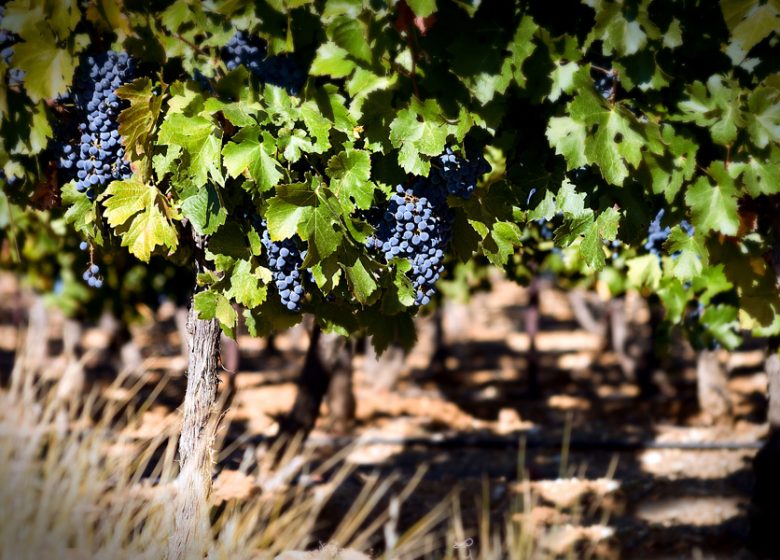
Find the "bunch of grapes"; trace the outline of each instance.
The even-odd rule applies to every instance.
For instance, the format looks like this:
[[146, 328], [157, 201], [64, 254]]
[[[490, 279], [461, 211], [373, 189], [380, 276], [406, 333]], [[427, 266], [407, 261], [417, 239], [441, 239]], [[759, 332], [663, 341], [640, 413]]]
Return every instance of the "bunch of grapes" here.
[[442, 185], [450, 195], [457, 196], [468, 200], [475, 190], [477, 182], [481, 176], [491, 170], [490, 166], [481, 154], [476, 154], [469, 159], [465, 159], [458, 156], [448, 147], [443, 154], [436, 159], [429, 175], [430, 181], [435, 185]]
[[445, 194], [440, 185], [434, 185], [423, 179], [417, 179], [410, 187], [398, 185], [376, 227], [375, 235], [368, 240], [367, 245], [380, 251], [387, 262], [395, 258], [406, 258], [411, 264], [411, 270], [407, 273], [410, 277], [415, 290], [415, 305], [427, 305], [434, 294], [434, 286], [442, 271], [445, 251], [451, 237], [451, 228], [452, 216], [446, 205]]
[[103, 280], [99, 273], [99, 266], [93, 263], [87, 269], [82, 275], [83, 280], [91, 287], [96, 288], [100, 288], [103, 284]]
[[[82, 278], [90, 287], [97, 288], [101, 288], [103, 284], [103, 278], [99, 275], [100, 270], [98, 265], [94, 263], [90, 256], [90, 263], [86, 270], [82, 273]], [[86, 241], [81, 241], [78, 248], [82, 251], [89, 251], [89, 246]]]
[[269, 236], [265, 220], [259, 225], [262, 232], [261, 241], [267, 253], [268, 265], [272, 272], [274, 284], [279, 294], [282, 304], [289, 310], [295, 312], [299, 311], [301, 307], [301, 301], [304, 295], [303, 282], [300, 268], [307, 253], [307, 250], [301, 250], [296, 239], [291, 238], [280, 241], [272, 241]]
[[598, 93], [605, 99], [611, 99], [615, 83], [614, 75], [611, 73], [600, 73], [599, 77], [595, 79], [595, 87]]
[[644, 245], [644, 248], [660, 259], [661, 257], [661, 249], [663, 244], [668, 238], [670, 234], [671, 228], [668, 226], [664, 228], [661, 227], [661, 221], [665, 213], [665, 209], [661, 209], [649, 225], [647, 240]]
[[78, 145], [64, 144], [61, 149], [59, 166], [66, 174], [75, 172], [77, 191], [85, 193], [90, 200], [94, 200], [98, 191], [114, 180], [126, 179], [132, 175], [129, 164], [124, 158], [124, 150], [118, 128], [118, 117], [124, 105], [115, 93], [117, 88], [132, 79], [134, 64], [127, 54], [110, 51], [102, 55], [88, 56], [82, 64], [75, 81], [75, 103], [85, 119], [78, 125], [79, 137]]
[[[3, 28], [3, 22], [5, 7], [0, 5], [0, 57], [8, 66], [13, 56], [13, 45], [18, 41], [14, 34]], [[23, 82], [25, 74], [21, 69], [15, 68], [10, 68], [8, 72], [8, 85], [12, 87], [20, 85]]]
[[242, 65], [262, 82], [284, 88], [292, 95], [298, 95], [305, 81], [305, 76], [295, 60], [287, 55], [267, 56], [267, 44], [260, 38], [249, 35], [242, 31], [237, 31], [224, 47], [222, 56], [228, 69], [232, 70]]

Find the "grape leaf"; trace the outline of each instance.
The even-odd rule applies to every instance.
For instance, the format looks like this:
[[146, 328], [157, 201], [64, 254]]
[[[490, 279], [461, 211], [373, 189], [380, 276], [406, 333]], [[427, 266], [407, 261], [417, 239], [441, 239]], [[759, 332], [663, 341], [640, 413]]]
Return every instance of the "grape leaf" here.
[[223, 294], [209, 290], [195, 294], [194, 299], [194, 306], [199, 318], [203, 320], [208, 320], [217, 319], [222, 329], [231, 337], [237, 320], [237, 313], [228, 300]]
[[641, 287], [645, 286], [651, 289], [657, 289], [662, 277], [662, 271], [658, 259], [655, 255], [649, 254], [632, 258], [627, 261], [628, 272], [627, 277], [630, 284], [635, 287]]
[[437, 10], [436, 0], [407, 0], [407, 4], [418, 18], [424, 18], [429, 16]]
[[261, 282], [261, 279], [256, 272], [252, 272], [252, 266], [250, 262], [246, 260], [239, 260], [234, 268], [230, 278], [230, 289], [225, 293], [225, 297], [233, 299], [237, 303], [251, 309], [260, 306], [265, 300], [268, 288], [262, 283], [270, 281], [270, 271], [266, 271], [265, 279]]
[[394, 147], [400, 148], [399, 157], [399, 164], [405, 171], [423, 176], [427, 175], [430, 169], [430, 163], [419, 155], [436, 156], [443, 152], [449, 131], [449, 127], [441, 115], [440, 107], [433, 100], [425, 109], [425, 116], [411, 108], [399, 111], [396, 117], [390, 125], [390, 139]]
[[328, 162], [327, 173], [331, 180], [330, 189], [337, 195], [343, 206], [351, 211], [356, 207], [362, 209], [367, 209], [371, 207], [373, 201], [374, 187], [370, 180], [371, 172], [371, 161], [368, 153], [360, 150], [346, 150], [333, 156]]
[[687, 191], [685, 197], [686, 204], [691, 208], [693, 215], [693, 224], [697, 230], [706, 233], [713, 230], [729, 235], [736, 235], [739, 225], [739, 217], [737, 207], [737, 189], [722, 162], [715, 162], [708, 167], [715, 184], [711, 184], [710, 179], [705, 176], [700, 177]]
[[203, 235], [209, 235], [214, 233], [225, 223], [227, 216], [227, 211], [222, 205], [216, 190], [213, 185], [208, 184], [203, 187], [198, 188], [195, 194], [184, 199], [181, 205], [182, 214], [189, 220], [197, 232]]
[[309, 223], [313, 210], [313, 206], [317, 203], [316, 194], [304, 183], [284, 185], [277, 188], [275, 196], [269, 199], [268, 207], [265, 213], [269, 235], [272, 240], [279, 240], [291, 237], [297, 233], [301, 234], [306, 232], [305, 224]]
[[314, 60], [309, 70], [310, 75], [315, 76], [329, 76], [335, 78], [340, 78], [348, 76], [356, 67], [356, 63], [348, 58], [349, 52], [332, 42], [328, 42], [321, 45], [318, 49]]
[[152, 134], [162, 106], [163, 96], [156, 94], [153, 90], [153, 83], [147, 78], [140, 78], [116, 89], [116, 96], [129, 101], [129, 105], [119, 116], [119, 131], [127, 153], [131, 155], [133, 159], [138, 159], [143, 155], [151, 152], [149, 143], [152, 139]]
[[122, 245], [140, 260], [148, 262], [152, 252], [158, 245], [163, 245], [173, 252], [179, 244], [176, 230], [170, 220], [170, 210], [167, 206], [165, 199], [157, 189], [134, 178], [121, 181], [115, 181], [110, 184], [103, 195], [104, 215], [110, 226], [115, 229], [121, 228]]
[[370, 63], [371, 53], [368, 43], [368, 33], [366, 27], [360, 20], [346, 16], [336, 18], [328, 27], [327, 33], [333, 40], [335, 44], [346, 51], [355, 58], [366, 63]]
[[183, 114], [169, 112], [159, 131], [158, 144], [170, 144], [180, 146], [189, 157], [189, 165], [184, 168], [197, 186], [202, 186], [210, 178], [218, 184], [224, 184], [224, 179], [221, 171], [220, 152], [222, 137], [222, 133], [211, 120], [199, 116], [189, 117]]
[[58, 42], [56, 38], [46, 26], [39, 26], [40, 34], [14, 46], [14, 53], [11, 65], [25, 72], [24, 87], [31, 100], [35, 102], [45, 99], [52, 99], [58, 95], [66, 93], [72, 81], [77, 62], [73, 55], [66, 49], [58, 47]]
[[248, 170], [249, 174], [262, 192], [266, 191], [279, 184], [284, 175], [278, 170], [280, 164], [269, 155], [259, 137], [261, 130], [258, 126], [243, 128], [234, 138], [232, 142], [227, 143], [222, 150], [225, 168], [230, 177], [236, 177]]
[[780, 143], [780, 90], [766, 87], [759, 87], [752, 92], [748, 100], [748, 106], [749, 112], [747, 116], [748, 130], [755, 145], [760, 148], [766, 147], [769, 142]]

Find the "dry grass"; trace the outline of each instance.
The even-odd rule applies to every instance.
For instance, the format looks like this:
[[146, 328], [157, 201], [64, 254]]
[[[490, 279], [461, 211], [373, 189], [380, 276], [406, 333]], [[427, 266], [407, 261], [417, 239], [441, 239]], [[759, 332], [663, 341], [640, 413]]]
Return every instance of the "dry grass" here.
[[[18, 560], [51, 558], [76, 559], [163, 559], [166, 555], [178, 465], [175, 459], [177, 425], [167, 424], [156, 434], [137, 430], [156, 395], [138, 404], [135, 399], [140, 382], [134, 387], [120, 379], [108, 390], [86, 394], [74, 402], [58, 397], [58, 385], [35, 381], [17, 370], [16, 380], [25, 380], [0, 394], [0, 559]], [[406, 483], [395, 477], [369, 477], [355, 497], [347, 514], [334, 526], [330, 543], [325, 547], [314, 540], [324, 507], [350, 475], [350, 469], [343, 460], [350, 450], [319, 464], [290, 446], [280, 459], [272, 450], [262, 453], [248, 447], [238, 470], [219, 472], [212, 497], [210, 530], [203, 546], [210, 559], [347, 558], [344, 547], [358, 555], [381, 542], [384, 558], [510, 559], [521, 560], [560, 555], [560, 539], [550, 546], [562, 527], [545, 527], [533, 513], [537, 499], [529, 485], [522, 486], [506, 521], [492, 526], [487, 484], [483, 495], [483, 516], [477, 534], [466, 534], [456, 496], [423, 515], [410, 529], [399, 533], [400, 510], [422, 477], [423, 471]], [[570, 553], [582, 543], [575, 537], [562, 548]], [[290, 556], [288, 551], [315, 550], [302, 556]], [[586, 548], [583, 557], [592, 556], [596, 550]]]

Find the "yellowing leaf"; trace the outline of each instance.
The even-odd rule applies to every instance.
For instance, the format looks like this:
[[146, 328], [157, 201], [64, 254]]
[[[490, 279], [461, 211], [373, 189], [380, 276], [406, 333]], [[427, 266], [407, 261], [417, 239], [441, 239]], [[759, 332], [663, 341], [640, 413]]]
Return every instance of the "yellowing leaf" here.
[[[164, 198], [156, 188], [145, 184], [134, 178], [112, 182], [104, 193], [105, 216], [110, 226], [118, 231], [122, 239], [122, 246], [127, 247], [132, 254], [147, 263], [151, 254], [158, 245], [164, 245], [173, 252], [178, 245], [177, 232], [167, 215], [170, 211]], [[165, 210], [165, 216], [161, 209]]]

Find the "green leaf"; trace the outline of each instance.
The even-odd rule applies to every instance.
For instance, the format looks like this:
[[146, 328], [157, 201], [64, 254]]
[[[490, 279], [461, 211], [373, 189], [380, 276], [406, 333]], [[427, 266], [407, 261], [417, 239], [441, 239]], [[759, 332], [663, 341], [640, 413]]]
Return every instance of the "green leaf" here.
[[655, 255], [649, 254], [632, 258], [627, 261], [628, 272], [627, 277], [630, 284], [635, 287], [647, 287], [653, 290], [658, 288], [662, 275], [662, 271], [658, 259]]
[[249, 309], [257, 307], [265, 301], [267, 290], [266, 286], [262, 283], [260, 278], [256, 273], [252, 271], [252, 266], [250, 262], [246, 260], [240, 260], [237, 263], [231, 275], [230, 280], [231, 288], [224, 294], [229, 298], [233, 299], [237, 303], [244, 306]]
[[648, 38], [659, 38], [661, 34], [648, 15], [647, 10], [648, 2], [642, 2], [637, 5], [628, 6], [621, 3], [609, 3], [598, 1], [589, 3], [596, 11], [596, 21], [586, 41], [586, 46], [599, 39], [604, 43], [602, 49], [606, 55], [616, 54], [622, 57], [638, 52], [646, 46]]
[[309, 74], [313, 76], [329, 76], [333, 78], [342, 78], [347, 76], [355, 69], [356, 65], [352, 60], [348, 59], [349, 52], [332, 42], [328, 42], [321, 45], [318, 49], [314, 60], [309, 70]]
[[32, 39], [14, 45], [14, 54], [11, 65], [25, 71], [24, 85], [26, 92], [33, 102], [37, 102], [43, 99], [51, 99], [60, 94], [66, 93], [72, 81], [77, 63], [76, 59], [65, 48], [59, 48], [57, 39], [46, 26], [38, 26], [39, 35]]
[[116, 89], [116, 93], [118, 97], [129, 101], [129, 107], [122, 111], [119, 117], [119, 132], [127, 152], [131, 155], [132, 159], [138, 159], [142, 156], [151, 152], [150, 144], [158, 116], [159, 116], [163, 99], [163, 95], [157, 95], [153, 90], [153, 83], [147, 78], [140, 78]]
[[574, 76], [579, 67], [576, 62], [562, 62], [558, 61], [551, 75], [552, 84], [548, 99], [554, 102], [560, 97], [562, 93], [571, 93], [574, 88]]
[[585, 152], [588, 162], [598, 165], [604, 178], [611, 183], [620, 186], [629, 174], [627, 163], [636, 168], [642, 160], [642, 150], [645, 145], [645, 139], [635, 118], [627, 111], [620, 106], [606, 107], [603, 100], [592, 89], [581, 91], [569, 105], [570, 113], [572, 118], [583, 122], [590, 127], [595, 127], [595, 131], [585, 138]]
[[309, 240], [313, 242], [320, 259], [323, 259], [334, 253], [342, 241], [343, 235], [341, 231], [335, 227], [337, 223], [332, 211], [326, 204], [321, 204], [317, 206], [312, 214], [310, 222], [310, 230], [308, 236]]
[[170, 144], [180, 146], [189, 157], [189, 165], [184, 168], [197, 186], [205, 185], [209, 178], [221, 185], [225, 183], [221, 172], [220, 151], [222, 139], [222, 132], [211, 120], [200, 116], [188, 117], [180, 113], [169, 113], [159, 131], [158, 144]]
[[495, 223], [491, 231], [491, 235], [498, 249], [494, 256], [489, 254], [488, 256], [496, 266], [503, 266], [508, 262], [508, 257], [514, 253], [516, 247], [520, 245], [521, 241], [521, 233], [520, 228], [515, 224], [510, 222], [500, 221]]
[[768, 158], [749, 156], [746, 162], [732, 162], [729, 170], [731, 175], [735, 177], [741, 175], [744, 181], [747, 192], [753, 197], [756, 198], [764, 194], [768, 195], [780, 193], [780, 148], [773, 147]]
[[153, 165], [158, 181], [162, 181], [167, 174], [174, 172], [180, 159], [182, 150], [180, 146], [172, 145], [167, 147], [165, 153], [158, 153], [152, 157]]
[[390, 140], [395, 148], [401, 148], [399, 155], [399, 163], [405, 171], [424, 176], [428, 174], [430, 167], [429, 161], [420, 158], [420, 155], [435, 156], [443, 152], [449, 132], [449, 127], [441, 114], [441, 109], [435, 101], [429, 101], [421, 108], [425, 111], [425, 115], [411, 108], [399, 111], [396, 117], [390, 125]]
[[220, 293], [208, 290], [197, 293], [194, 297], [194, 306], [199, 318], [203, 320], [211, 320], [216, 318], [219, 322], [221, 327], [231, 335], [237, 321], [237, 314], [227, 298]]
[[748, 102], [749, 113], [747, 114], [748, 130], [754, 144], [760, 148], [764, 148], [770, 142], [780, 143], [780, 90], [766, 87], [759, 87], [751, 93]]
[[713, 230], [718, 231], [726, 235], [736, 235], [739, 225], [739, 218], [737, 206], [737, 191], [722, 162], [714, 162], [709, 169], [715, 184], [711, 184], [709, 178], [705, 176], [699, 177], [695, 184], [688, 189], [685, 198], [686, 204], [691, 208], [693, 216], [693, 224], [697, 230], [706, 233]]
[[63, 205], [67, 207], [64, 217], [66, 223], [72, 224], [77, 232], [87, 237], [92, 237], [95, 235], [96, 213], [96, 207], [85, 194], [77, 191], [74, 182], [70, 182], [62, 187], [61, 192]]
[[690, 280], [700, 275], [706, 262], [707, 256], [706, 247], [695, 237], [689, 236], [679, 225], [672, 228], [670, 235], [664, 246], [666, 251], [673, 256], [665, 261], [666, 269], [676, 278], [682, 281]]
[[602, 269], [606, 263], [605, 250], [598, 232], [598, 226], [593, 222], [585, 231], [582, 241], [579, 246], [579, 251], [586, 265], [596, 270]]
[[217, 231], [225, 222], [227, 217], [227, 213], [220, 200], [216, 190], [213, 185], [207, 184], [206, 186], [199, 188], [195, 194], [187, 198], [182, 202], [181, 209], [184, 216], [190, 221], [197, 232], [202, 235], [210, 235]]
[[720, 75], [713, 75], [708, 80], [706, 86], [700, 82], [695, 82], [686, 89], [689, 98], [678, 105], [682, 113], [681, 119], [694, 122], [700, 126], [709, 128], [711, 136], [716, 143], [723, 145], [729, 145], [736, 140], [738, 129], [744, 125], [744, 118], [742, 114], [739, 97], [742, 91], [733, 80], [724, 80]]
[[357, 300], [362, 304], [366, 304], [371, 296], [377, 289], [377, 285], [374, 279], [364, 264], [365, 257], [361, 256], [355, 260], [354, 264], [345, 266], [346, 274], [350, 284], [351, 290]]
[[152, 252], [158, 245], [163, 245], [174, 252], [178, 245], [177, 231], [168, 218], [170, 213], [163, 196], [156, 188], [141, 182], [134, 178], [121, 181], [115, 181], [110, 184], [103, 195], [104, 215], [110, 226], [115, 229], [121, 228], [122, 245], [140, 260], [148, 262]]
[[407, 0], [408, 5], [417, 17], [423, 18], [429, 16], [437, 10], [436, 0]]
[[313, 207], [317, 201], [316, 194], [304, 183], [293, 184], [281, 186], [276, 189], [276, 195], [269, 200], [268, 207], [265, 213], [269, 235], [272, 240], [278, 240], [285, 239], [304, 232], [304, 224], [308, 223], [313, 212]]
[[735, 65], [741, 62], [753, 47], [777, 30], [780, 25], [780, 7], [777, 3], [769, 2], [759, 5], [755, 0], [721, 0], [721, 6], [725, 20], [731, 32], [731, 40], [726, 51]]
[[371, 52], [368, 43], [368, 32], [365, 26], [360, 20], [346, 16], [336, 18], [328, 27], [327, 31], [329, 35], [337, 45], [346, 51], [355, 58], [367, 63], [371, 62]]
[[657, 292], [663, 303], [666, 313], [666, 319], [673, 324], [678, 324], [683, 318], [683, 314], [686, 308], [686, 305], [689, 299], [689, 295], [681, 282], [676, 279], [666, 283], [664, 287], [658, 290]]
[[260, 127], [253, 126], [243, 129], [233, 138], [233, 142], [226, 144], [222, 151], [225, 167], [230, 177], [236, 177], [248, 170], [249, 174], [258, 186], [262, 193], [279, 184], [284, 175], [279, 171], [280, 165], [268, 152], [259, 138], [261, 131]]
[[331, 180], [330, 189], [337, 195], [343, 206], [351, 211], [356, 207], [362, 209], [367, 209], [371, 207], [373, 202], [374, 186], [370, 181], [371, 171], [371, 162], [368, 152], [357, 150], [346, 150], [333, 156], [328, 162], [327, 173]]
[[521, 21], [513, 37], [512, 42], [507, 46], [508, 53], [502, 64], [501, 76], [511, 76], [520, 87], [526, 86], [526, 78], [522, 71], [523, 64], [533, 53], [536, 47], [533, 37], [539, 27], [536, 24], [530, 16], [524, 16]]
[[569, 117], [553, 117], [549, 119], [546, 135], [551, 146], [555, 148], [556, 154], [562, 155], [566, 160], [568, 169], [574, 169], [586, 165], [588, 161], [585, 155], [586, 135], [586, 128], [583, 123], [576, 121]]
[[708, 306], [702, 315], [700, 321], [715, 338], [725, 347], [729, 349], [735, 348], [741, 343], [742, 339], [735, 331], [739, 329], [739, 323], [737, 319], [737, 308], [727, 305], [719, 304], [721, 305]]

